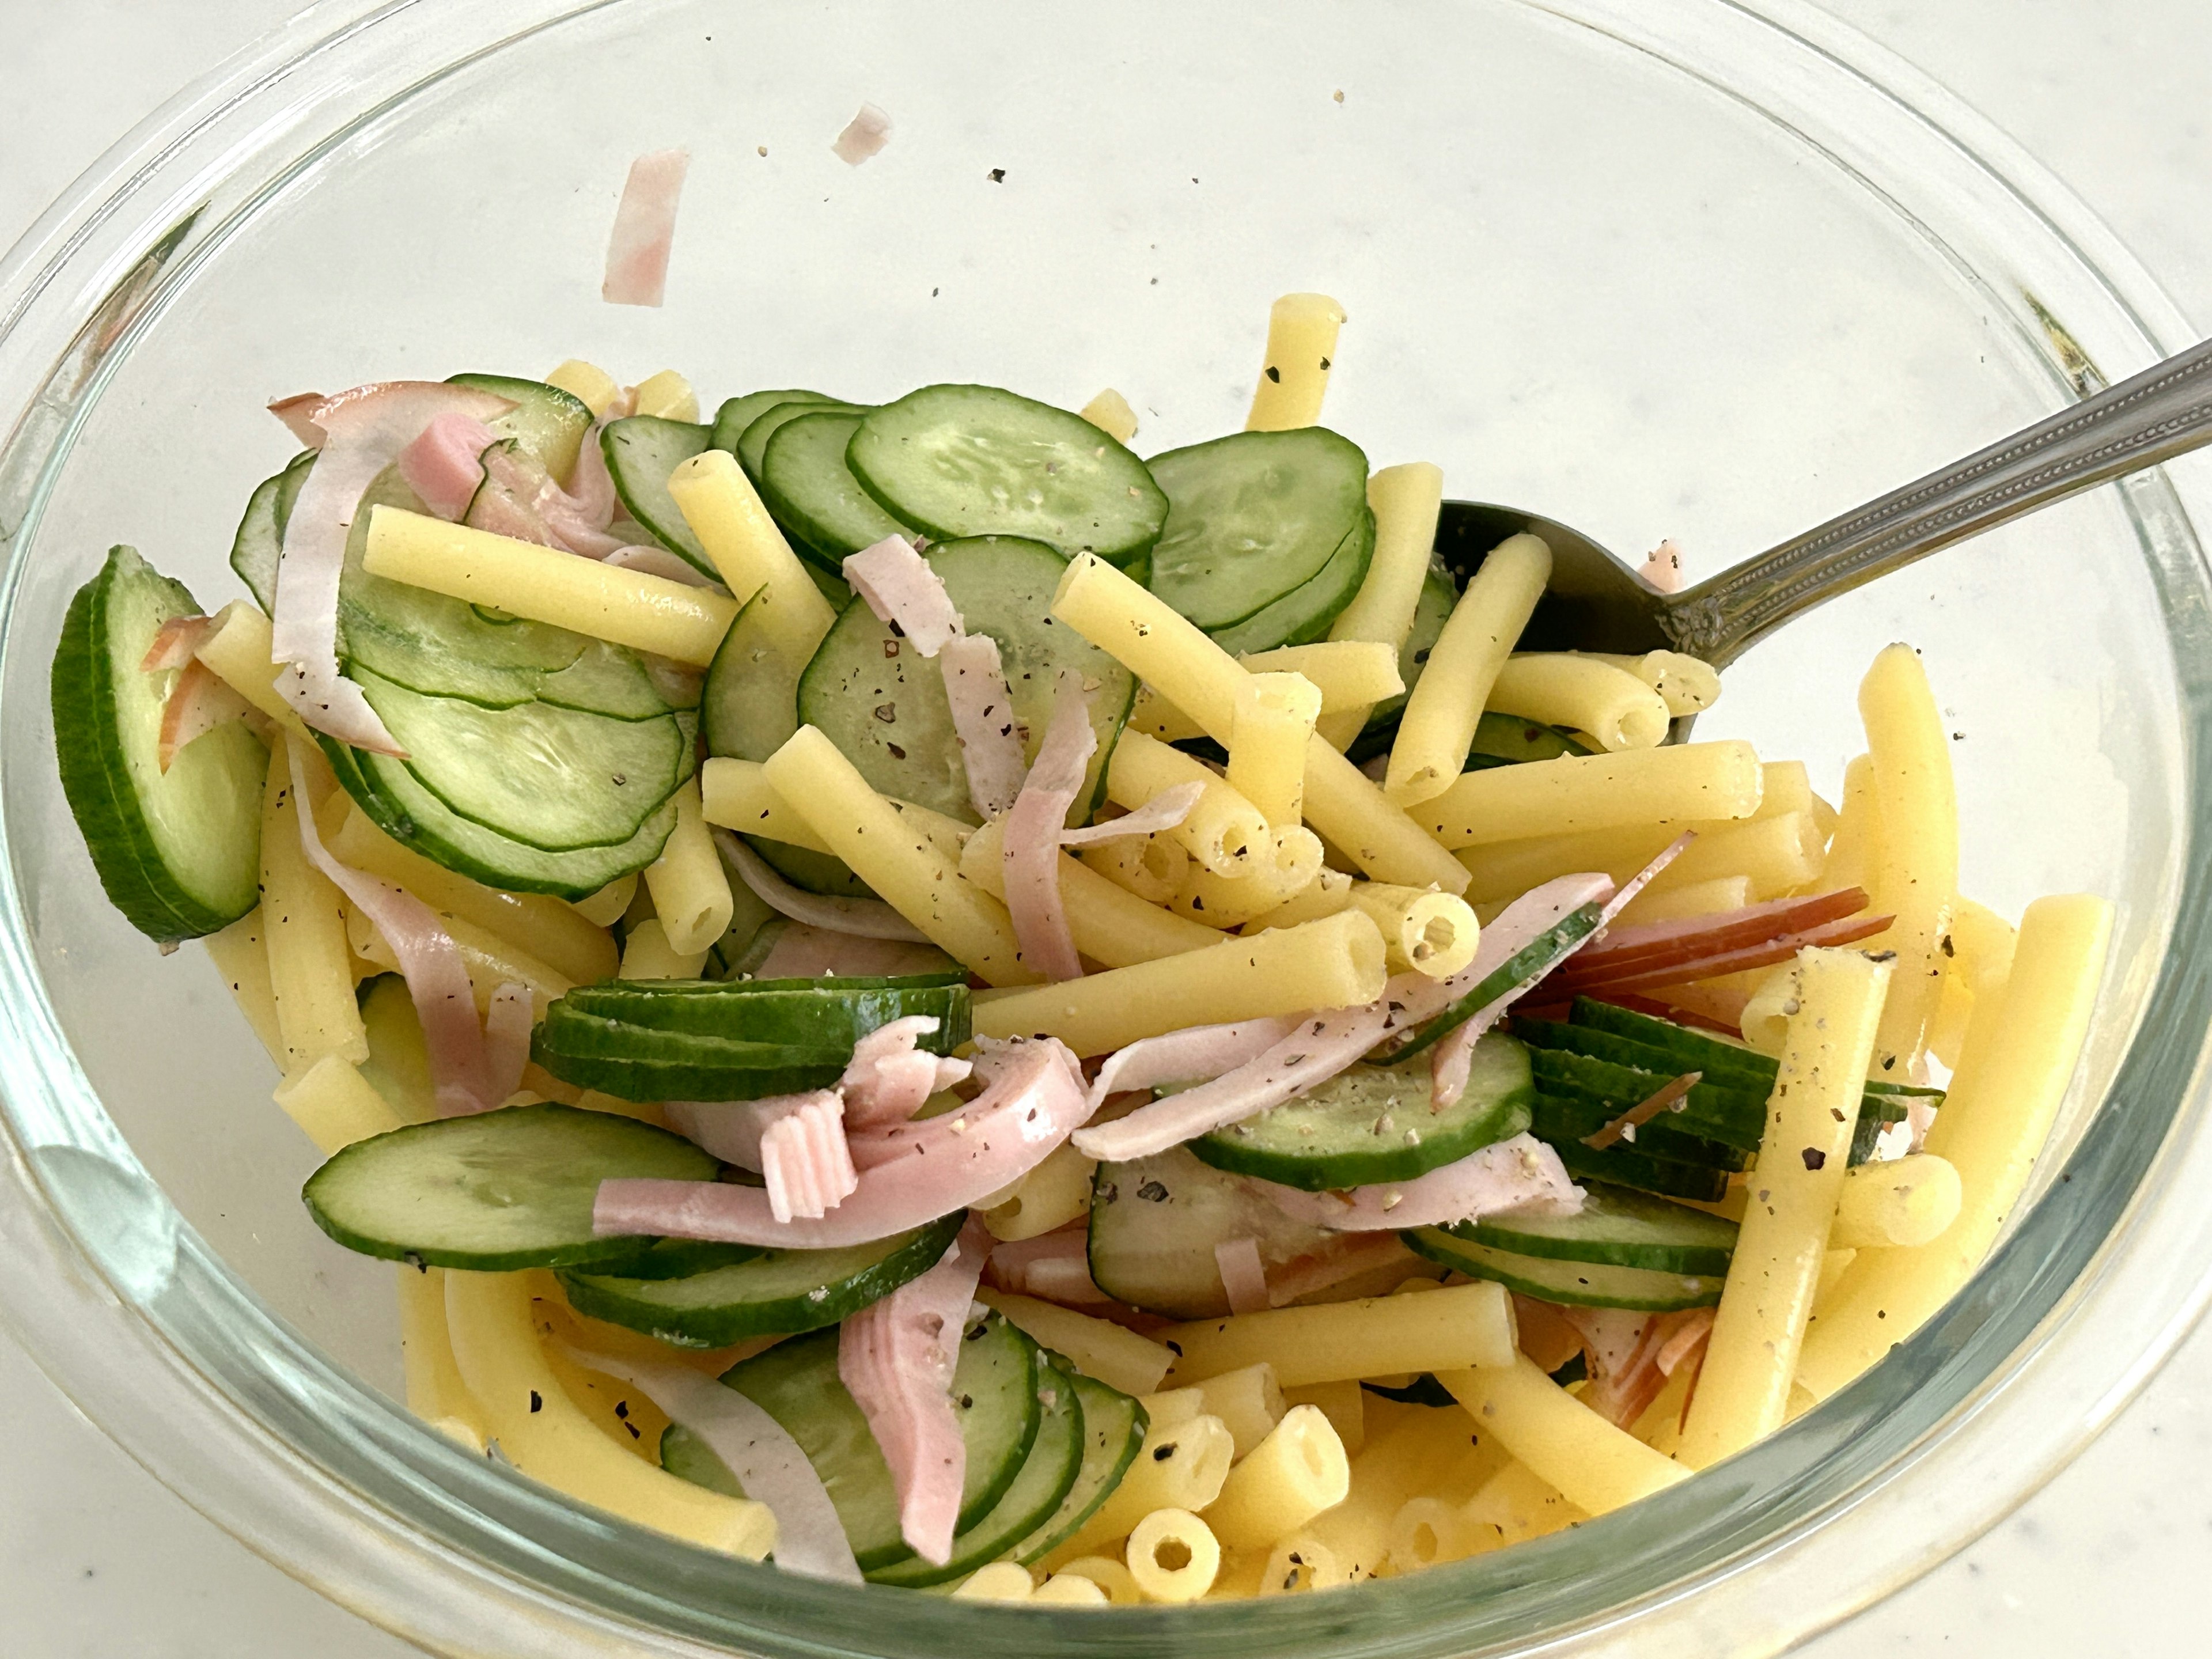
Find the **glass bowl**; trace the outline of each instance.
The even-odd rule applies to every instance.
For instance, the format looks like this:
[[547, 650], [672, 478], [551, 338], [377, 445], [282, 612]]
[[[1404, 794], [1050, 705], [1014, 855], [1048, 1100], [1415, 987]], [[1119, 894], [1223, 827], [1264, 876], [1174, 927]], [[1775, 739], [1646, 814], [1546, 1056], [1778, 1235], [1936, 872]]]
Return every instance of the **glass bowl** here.
[[[2078, 204], [1984, 122], [1826, 15], [1785, 0], [1410, 0], [1401, 5], [831, 6], [415, 0], [352, 18], [332, 0], [156, 114], [45, 217], [0, 271], [0, 1075], [8, 1139], [0, 1305], [59, 1384], [160, 1478], [283, 1568], [426, 1648], [474, 1655], [1765, 1655], [1867, 1603], [1962, 1544], [2037, 1486], [2116, 1411], [2191, 1322], [2207, 1290], [2207, 861], [2211, 586], [2190, 518], [2212, 508], [2212, 473], [2190, 462], [2095, 492], [1840, 600], [1747, 658], [1707, 729], [1811, 760], [1827, 788], [1859, 742], [1852, 691], [1876, 648], [1899, 636], [1920, 644], [1954, 733], [1970, 891], [2008, 913], [2045, 890], [2097, 890], [2121, 907], [2104, 1003], [2033, 1200], [1971, 1287], [1875, 1371], [1745, 1456], [1633, 1509], [1508, 1553], [1326, 1596], [1087, 1616], [834, 1588], [701, 1554], [568, 1504], [420, 1428], [399, 1406], [391, 1273], [322, 1240], [295, 1196], [314, 1154], [267, 1097], [275, 1076], [199, 951], [164, 960], [105, 905], [57, 787], [46, 670], [64, 603], [113, 541], [131, 541], [212, 604], [234, 591], [222, 562], [246, 491], [289, 453], [264, 400], [367, 380], [597, 359], [630, 380], [673, 364], [714, 398], [761, 385], [817, 385], [867, 399], [942, 378], [1000, 382], [1071, 406], [1112, 384], [1139, 408], [1148, 453], [1238, 425], [1273, 295], [1325, 289], [1350, 311], [1328, 416], [1376, 461], [1438, 461], [1452, 493], [1560, 516], [1630, 555], [1673, 536], [1703, 575], [2161, 356], [2191, 337], [2175, 309]], [[597, 283], [614, 197], [630, 155], [677, 143], [694, 152], [665, 309], [605, 306]], [[863, 99], [892, 113], [890, 148], [848, 169], [828, 146]]]

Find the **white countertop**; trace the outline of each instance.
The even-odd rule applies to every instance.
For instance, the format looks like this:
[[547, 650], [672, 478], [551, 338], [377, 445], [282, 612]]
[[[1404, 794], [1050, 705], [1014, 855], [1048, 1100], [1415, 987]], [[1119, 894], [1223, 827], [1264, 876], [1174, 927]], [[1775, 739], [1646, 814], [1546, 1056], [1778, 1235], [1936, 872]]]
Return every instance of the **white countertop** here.
[[[1987, 1538], [1887, 1603], [1811, 1644], [1809, 1659], [2175, 1659], [2205, 1640], [2196, 1599], [2212, 1528], [2212, 1329], [2203, 1329], [2082, 1458]], [[0, 1649], [16, 1659], [394, 1659], [415, 1651], [283, 1577], [163, 1490], [74, 1411], [8, 1339], [0, 1335], [0, 1397], [9, 1403], [0, 1464]], [[2100, 212], [2194, 317], [2212, 319], [2212, 8], [2199, 0], [2137, 0], [2094, 8], [2083, 0], [1828, 0], [1834, 9], [1945, 82], [2021, 140]], [[291, 10], [287, 0], [0, 0], [0, 240], [10, 240], [107, 144], [174, 89]]]

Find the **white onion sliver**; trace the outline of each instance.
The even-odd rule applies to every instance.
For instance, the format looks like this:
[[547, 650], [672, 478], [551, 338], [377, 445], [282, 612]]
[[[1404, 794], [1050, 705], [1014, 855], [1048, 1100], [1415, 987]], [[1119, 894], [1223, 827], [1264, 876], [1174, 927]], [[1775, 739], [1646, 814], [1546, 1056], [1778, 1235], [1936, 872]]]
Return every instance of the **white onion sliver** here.
[[866, 938], [916, 943], [927, 943], [927, 936], [891, 907], [877, 900], [836, 898], [805, 892], [784, 880], [734, 834], [719, 827], [713, 832], [726, 860], [757, 897], [782, 915], [817, 928]]
[[1188, 1028], [1141, 1040], [1115, 1052], [1105, 1060], [1091, 1088], [1093, 1109], [1114, 1092], [1152, 1087], [1162, 1083], [1182, 1083], [1214, 1079], [1258, 1057], [1295, 1030], [1307, 1016], [1272, 1018]]
[[1257, 1238], [1247, 1236], [1223, 1240], [1215, 1245], [1214, 1256], [1232, 1315], [1265, 1311], [1270, 1305], [1269, 1289]]
[[1006, 820], [1003, 839], [1003, 893], [1022, 961], [1049, 982], [1080, 978], [1082, 968], [1064, 904], [1059, 871], [1060, 836], [1068, 812], [1083, 788], [1088, 763], [1097, 746], [1079, 673], [1062, 669], [1055, 685], [1054, 705], [1042, 742]]
[[529, 1059], [532, 1033], [536, 1022], [532, 994], [521, 982], [502, 981], [493, 994], [485, 1016], [483, 1037], [485, 1098], [489, 1105], [502, 1103], [520, 1090], [523, 1073]]
[[1265, 1182], [1250, 1183], [1285, 1214], [1306, 1224], [1348, 1231], [1382, 1231], [1429, 1225], [1443, 1225], [1510, 1212], [1561, 1216], [1579, 1212], [1584, 1194], [1571, 1180], [1553, 1148], [1524, 1133], [1407, 1182], [1359, 1187], [1345, 1193], [1310, 1193]]
[[1059, 842], [1062, 847], [1079, 847], [1125, 837], [1160, 833], [1180, 826], [1201, 797], [1206, 786], [1201, 781], [1194, 781], [1167, 788], [1139, 807], [1121, 817], [1091, 825], [1061, 830]]

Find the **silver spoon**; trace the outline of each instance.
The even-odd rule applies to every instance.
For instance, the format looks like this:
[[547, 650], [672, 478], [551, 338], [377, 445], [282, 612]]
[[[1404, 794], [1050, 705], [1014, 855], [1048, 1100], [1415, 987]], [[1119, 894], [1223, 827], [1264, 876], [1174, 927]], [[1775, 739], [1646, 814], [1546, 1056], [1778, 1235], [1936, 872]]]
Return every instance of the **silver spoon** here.
[[1553, 556], [1551, 586], [1521, 640], [1522, 649], [1639, 653], [1656, 648], [1682, 651], [1723, 668], [1755, 642], [1818, 605], [1965, 538], [2099, 483], [2163, 462], [2212, 441], [2212, 340], [2204, 341], [1956, 463], [1676, 594], [1663, 593], [1595, 542], [1559, 522], [1496, 505], [1446, 501], [1436, 539], [1438, 553], [1462, 580], [1501, 539], [1526, 529], [1543, 537]]

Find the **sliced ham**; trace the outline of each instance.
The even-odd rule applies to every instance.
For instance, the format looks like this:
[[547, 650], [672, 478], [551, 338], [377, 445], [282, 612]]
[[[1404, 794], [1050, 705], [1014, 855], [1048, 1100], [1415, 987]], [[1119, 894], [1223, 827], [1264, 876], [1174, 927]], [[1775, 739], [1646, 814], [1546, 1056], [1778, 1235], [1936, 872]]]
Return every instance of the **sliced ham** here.
[[989, 1281], [999, 1289], [1072, 1306], [1096, 1306], [1111, 1300], [1092, 1280], [1088, 1271], [1086, 1228], [1079, 1222], [1069, 1228], [1015, 1243], [1000, 1243], [994, 1248], [988, 1266]]
[[1653, 587], [1664, 594], [1680, 592], [1683, 582], [1682, 555], [1677, 544], [1670, 539], [1663, 539], [1658, 547], [1646, 556], [1638, 573]]
[[252, 711], [244, 697], [195, 658], [186, 661], [165, 701], [157, 740], [157, 765], [166, 775], [176, 757], [193, 742], [227, 722], [248, 716]]
[[[763, 1191], [715, 1182], [622, 1178], [599, 1184], [593, 1224], [601, 1235], [650, 1234], [752, 1243], [775, 1248], [836, 1248], [883, 1239], [983, 1200], [1036, 1168], [1090, 1113], [1078, 1061], [1061, 1043], [1044, 1039], [982, 1045], [976, 1069], [988, 1086], [959, 1111], [919, 1123], [899, 1125], [878, 1137], [850, 1136], [860, 1181], [850, 1198], [820, 1220], [776, 1221]], [[878, 1158], [863, 1164], [863, 1141], [878, 1140]]]
[[855, 1127], [884, 1125], [910, 1120], [931, 1096], [966, 1080], [973, 1071], [971, 1061], [933, 1054], [918, 1048], [920, 1038], [937, 1031], [941, 1022], [933, 1016], [906, 1016], [870, 1031], [859, 1039], [839, 1085], [847, 1123]]
[[1817, 895], [1775, 900], [1728, 911], [1628, 927], [1612, 928], [1580, 954], [1574, 970], [1577, 975], [1612, 975], [1633, 964], [1638, 968], [1666, 966], [1765, 943], [1778, 937], [1853, 915], [1865, 909], [1869, 899], [1863, 889], [1851, 887]]
[[565, 1356], [579, 1366], [614, 1378], [638, 1390], [667, 1417], [706, 1443], [736, 1477], [746, 1496], [766, 1505], [776, 1521], [775, 1565], [787, 1571], [856, 1585], [863, 1580], [834, 1504], [817, 1473], [794, 1438], [764, 1408], [738, 1392], [683, 1366], [628, 1361], [564, 1345]]
[[750, 1170], [764, 1173], [763, 1142], [769, 1127], [781, 1119], [825, 1102], [832, 1110], [842, 1110], [841, 1097], [836, 1090], [821, 1090], [742, 1101], [723, 1102], [666, 1102], [664, 1108], [671, 1127], [724, 1162]]
[[313, 422], [313, 411], [325, 402], [325, 393], [307, 392], [271, 401], [267, 406], [268, 411], [280, 420], [306, 448], [317, 449], [322, 447], [325, 439], [323, 429]]
[[1194, 781], [1163, 791], [1143, 805], [1120, 817], [1091, 825], [1062, 830], [1058, 839], [1063, 848], [1085, 846], [1116, 839], [1162, 833], [1181, 825], [1202, 796], [1206, 787], [1202, 781]]
[[617, 207], [609, 243], [601, 294], [608, 303], [656, 307], [662, 305], [678, 210], [689, 161], [688, 150], [674, 149], [640, 155], [631, 163]]
[[1027, 769], [1023, 730], [1015, 715], [997, 641], [987, 634], [964, 635], [946, 642], [937, 655], [975, 809], [987, 820], [1006, 815], [1016, 799]]
[[402, 478], [434, 515], [450, 522], [462, 519], [484, 480], [484, 468], [480, 458], [500, 440], [481, 419], [455, 411], [447, 411], [434, 417], [417, 437], [399, 452], [396, 464]]
[[817, 1220], [845, 1201], [859, 1182], [845, 1134], [842, 1101], [832, 1092], [824, 1098], [811, 1101], [769, 1123], [760, 1140], [761, 1169], [772, 1215], [781, 1223], [798, 1218]]
[[888, 1466], [899, 1505], [902, 1536], [922, 1559], [940, 1566], [950, 1559], [964, 1482], [966, 1451], [950, 1391], [963, 1331], [990, 1243], [981, 1223], [971, 1217], [939, 1264], [844, 1321], [839, 1337], [839, 1376], [864, 1415]]
[[529, 988], [518, 981], [503, 981], [495, 989], [485, 1014], [483, 1032], [484, 1099], [491, 1106], [505, 1102], [520, 1088], [523, 1073], [529, 1062], [532, 1035], [535, 1023], [534, 1002]]
[[372, 922], [394, 951], [422, 1028], [431, 1076], [441, 1115], [455, 1115], [491, 1109], [514, 1091], [490, 1074], [483, 1030], [476, 1014], [472, 987], [459, 949], [429, 907], [413, 895], [339, 862], [322, 844], [307, 792], [303, 740], [294, 735], [285, 739], [297, 818], [304, 855]]
[[1091, 1279], [1086, 1256], [1053, 1257], [1032, 1265], [1029, 1271], [1026, 1293], [1043, 1300], [1071, 1307], [1095, 1307], [1111, 1303], [1112, 1298]]
[[183, 668], [194, 659], [196, 652], [218, 626], [214, 617], [196, 615], [175, 617], [162, 623], [140, 664], [141, 672], [155, 672]]
[[1022, 961], [1049, 982], [1080, 978], [1083, 970], [1064, 905], [1059, 873], [1060, 839], [1066, 818], [1085, 784], [1088, 763], [1097, 746], [1079, 673], [1063, 669], [1055, 685], [1054, 706], [1042, 744], [1005, 822], [1002, 853], [1004, 896]]
[[818, 928], [788, 921], [782, 922], [769, 951], [754, 972], [757, 979], [807, 978], [820, 976], [895, 976], [939, 972], [948, 967], [946, 957], [932, 945], [907, 941], [877, 939]]
[[883, 150], [893, 127], [888, 114], [873, 104], [864, 102], [850, 122], [840, 132], [831, 147], [834, 155], [848, 165], [856, 167]]
[[1783, 933], [1759, 944], [1692, 958], [1656, 964], [1645, 962], [1586, 968], [1581, 964], [1559, 978], [1554, 988], [1563, 994], [1607, 996], [1617, 991], [1638, 991], [1671, 986], [1680, 986], [1790, 961], [1800, 949], [1808, 946], [1833, 947], [1852, 943], [1885, 931], [1894, 920], [1893, 916], [1852, 916]]
[[1292, 1219], [1345, 1231], [1375, 1231], [1451, 1224], [1507, 1212], [1552, 1215], [1574, 1214], [1580, 1210], [1583, 1196], [1549, 1146], [1524, 1133], [1407, 1182], [1364, 1186], [1340, 1193], [1309, 1193], [1267, 1182], [1252, 1183]]
[[1328, 1249], [1321, 1252], [1300, 1255], [1269, 1273], [1269, 1305], [1284, 1306], [1363, 1275], [1416, 1260], [1394, 1232], [1346, 1236], [1333, 1240]]
[[1291, 1034], [1303, 1023], [1299, 1017], [1280, 1017], [1188, 1028], [1134, 1042], [1110, 1054], [1103, 1064], [1091, 1090], [1094, 1107], [1117, 1092], [1152, 1088], [1161, 1083], [1185, 1083], [1215, 1079], [1257, 1058]]
[[1271, 1305], [1269, 1286], [1257, 1239], [1248, 1236], [1223, 1240], [1215, 1246], [1214, 1256], [1232, 1315], [1266, 1311]]
[[1685, 831], [1659, 853], [1649, 863], [1616, 890], [1601, 908], [1596, 939], [1601, 939], [1605, 929], [1654, 878], [1688, 849], [1696, 838], [1695, 831]]
[[1644, 1101], [1601, 1127], [1599, 1130], [1582, 1139], [1584, 1145], [1594, 1151], [1603, 1151], [1623, 1139], [1633, 1144], [1637, 1130], [1663, 1112], [1679, 1109], [1679, 1104], [1703, 1079], [1702, 1071], [1692, 1071], [1671, 1079]]
[[366, 385], [320, 401], [310, 416], [325, 436], [321, 455], [307, 473], [288, 523], [279, 561], [272, 626], [272, 661], [290, 665], [276, 683], [278, 692], [309, 726], [354, 745], [393, 757], [403, 754], [356, 685], [340, 676], [335, 651], [338, 590], [349, 528], [367, 487], [440, 415], [457, 414], [486, 421], [514, 407], [510, 401], [471, 387], [436, 382], [402, 381]]
[[1712, 1325], [1713, 1310], [1704, 1308], [1650, 1316], [1620, 1310], [1569, 1307], [1560, 1310], [1582, 1337], [1590, 1381], [1580, 1396], [1583, 1404], [1619, 1427], [1629, 1427], [1643, 1416], [1678, 1369], [1699, 1357]]
[[964, 635], [963, 621], [937, 572], [905, 537], [895, 534], [844, 558], [842, 568], [844, 579], [878, 620], [893, 625], [924, 659], [935, 659], [946, 643]]
[[888, 904], [876, 900], [837, 898], [808, 893], [785, 881], [734, 834], [718, 828], [713, 832], [726, 860], [755, 896], [781, 915], [817, 928], [872, 939], [927, 943], [927, 936]]

